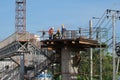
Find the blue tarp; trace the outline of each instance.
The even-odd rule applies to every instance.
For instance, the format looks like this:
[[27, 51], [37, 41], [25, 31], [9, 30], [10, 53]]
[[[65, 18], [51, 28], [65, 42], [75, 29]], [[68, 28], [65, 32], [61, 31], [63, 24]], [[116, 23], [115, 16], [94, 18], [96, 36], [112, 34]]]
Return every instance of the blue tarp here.
[[40, 74], [36, 77], [41, 78], [52, 78], [52, 75], [50, 74]]

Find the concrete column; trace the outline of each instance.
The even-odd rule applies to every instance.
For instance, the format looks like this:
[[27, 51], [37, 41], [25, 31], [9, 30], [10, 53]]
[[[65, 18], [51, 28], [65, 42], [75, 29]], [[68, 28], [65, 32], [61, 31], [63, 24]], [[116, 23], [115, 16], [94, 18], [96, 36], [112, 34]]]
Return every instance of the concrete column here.
[[[73, 57], [72, 56], [76, 53], [77, 53], [79, 52], [74, 52], [70, 49], [68, 48], [62, 48], [61, 53], [61, 68], [62, 76], [62, 80], [72, 80], [77, 78], [75, 75], [76, 74], [79, 72], [77, 71], [78, 69], [79, 68], [73, 67]], [[73, 54], [71, 53], [75, 53]], [[73, 73], [74, 75], [72, 75]]]
[[61, 68], [62, 76], [62, 80], [71, 80], [71, 74], [70, 76], [71, 70], [71, 66], [72, 68], [71, 61], [71, 57], [70, 53], [71, 51], [70, 50], [66, 48], [62, 48], [61, 55]]

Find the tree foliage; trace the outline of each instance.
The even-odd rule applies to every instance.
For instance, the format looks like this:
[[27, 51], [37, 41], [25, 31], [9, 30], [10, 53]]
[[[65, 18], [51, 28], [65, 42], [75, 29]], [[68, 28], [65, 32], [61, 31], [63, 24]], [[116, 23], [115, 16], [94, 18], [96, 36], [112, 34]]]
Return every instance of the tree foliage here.
[[[90, 56], [89, 49], [85, 52], [80, 52], [81, 58], [81, 60], [78, 66], [79, 68], [80, 80], [89, 80], [90, 74]], [[104, 51], [103, 49], [101, 55], [102, 53], [102, 76], [103, 80], [112, 80], [112, 57], [108, 51], [106, 55], [104, 52]], [[93, 52], [93, 80], [99, 80], [100, 78], [100, 49], [94, 49]]]

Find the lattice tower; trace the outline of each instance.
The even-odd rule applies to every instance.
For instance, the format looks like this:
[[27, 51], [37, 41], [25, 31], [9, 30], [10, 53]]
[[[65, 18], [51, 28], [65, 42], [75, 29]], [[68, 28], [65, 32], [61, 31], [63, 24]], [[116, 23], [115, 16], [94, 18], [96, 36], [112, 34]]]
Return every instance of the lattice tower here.
[[26, 32], [26, 0], [16, 0], [16, 7], [15, 12], [16, 10], [15, 21], [16, 21], [15, 24], [15, 31], [19, 33], [23, 33]]

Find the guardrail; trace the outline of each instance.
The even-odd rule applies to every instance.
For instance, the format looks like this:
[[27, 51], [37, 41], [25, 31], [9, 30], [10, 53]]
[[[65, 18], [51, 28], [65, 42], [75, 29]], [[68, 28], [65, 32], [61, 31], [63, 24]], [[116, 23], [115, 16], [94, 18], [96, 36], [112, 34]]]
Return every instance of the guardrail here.
[[[64, 37], [66, 39], [72, 39], [79, 38], [81, 36], [85, 38], [89, 38], [89, 31], [83, 30], [84, 31], [78, 30], [67, 30], [66, 32], [66, 36]], [[49, 35], [48, 31], [40, 31], [40, 40], [44, 40], [49, 39]], [[54, 31], [53, 35], [53, 39], [54, 39], [57, 31]], [[59, 38], [60, 39], [64, 38], [63, 37], [62, 36], [61, 32]], [[43, 35], [43, 33], [44, 33], [44, 34]], [[58, 38], [58, 37], [57, 36], [57, 38]]]

